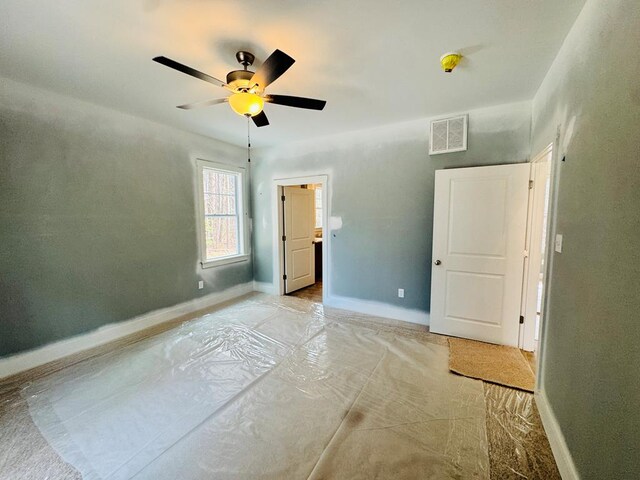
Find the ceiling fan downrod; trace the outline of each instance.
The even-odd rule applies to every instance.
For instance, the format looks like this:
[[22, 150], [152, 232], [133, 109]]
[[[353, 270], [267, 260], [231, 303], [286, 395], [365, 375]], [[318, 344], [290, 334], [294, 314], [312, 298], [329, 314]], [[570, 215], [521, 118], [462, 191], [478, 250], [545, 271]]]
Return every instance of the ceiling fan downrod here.
[[255, 56], [251, 53], [246, 51], [238, 51], [235, 56], [238, 62], [239, 63], [244, 66], [244, 70], [247, 70], [249, 66], [253, 64], [255, 60]]

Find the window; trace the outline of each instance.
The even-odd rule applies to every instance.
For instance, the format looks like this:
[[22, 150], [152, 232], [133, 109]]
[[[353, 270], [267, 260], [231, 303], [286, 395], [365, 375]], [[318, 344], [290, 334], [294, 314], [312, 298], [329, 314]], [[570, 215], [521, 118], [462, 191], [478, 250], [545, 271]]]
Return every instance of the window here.
[[201, 244], [201, 263], [205, 267], [247, 260], [245, 243], [244, 204], [243, 191], [244, 169], [220, 165], [208, 161], [198, 160], [199, 183], [201, 188], [199, 192], [199, 208]]
[[322, 229], [322, 189], [320, 186], [316, 186], [314, 193], [315, 193], [315, 229]]

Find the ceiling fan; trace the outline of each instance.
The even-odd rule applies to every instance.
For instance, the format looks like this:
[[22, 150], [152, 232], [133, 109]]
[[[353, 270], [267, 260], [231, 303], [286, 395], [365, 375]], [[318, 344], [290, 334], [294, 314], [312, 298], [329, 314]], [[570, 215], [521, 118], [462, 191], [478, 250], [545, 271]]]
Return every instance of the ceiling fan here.
[[230, 96], [202, 102], [181, 105], [176, 108], [187, 109], [209, 106], [228, 102], [231, 107], [236, 113], [251, 118], [257, 127], [269, 126], [269, 122], [263, 110], [265, 102], [292, 107], [316, 110], [322, 110], [327, 101], [293, 96], [265, 94], [265, 89], [291, 67], [295, 60], [285, 53], [276, 49], [255, 72], [248, 70], [255, 60], [255, 55], [245, 51], [238, 51], [235, 58], [245, 69], [228, 72], [226, 78], [226, 83], [218, 79], [163, 56], [152, 58], [156, 62], [186, 74], [226, 89], [233, 93]]

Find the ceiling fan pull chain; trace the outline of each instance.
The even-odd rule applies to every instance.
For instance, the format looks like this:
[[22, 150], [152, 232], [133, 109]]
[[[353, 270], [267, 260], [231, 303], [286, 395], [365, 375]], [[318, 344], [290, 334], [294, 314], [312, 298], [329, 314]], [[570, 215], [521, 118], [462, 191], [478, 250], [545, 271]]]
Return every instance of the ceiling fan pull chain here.
[[250, 130], [250, 118], [251, 117], [247, 116], [247, 147], [248, 163], [252, 162], [251, 161], [250, 155], [251, 151]]

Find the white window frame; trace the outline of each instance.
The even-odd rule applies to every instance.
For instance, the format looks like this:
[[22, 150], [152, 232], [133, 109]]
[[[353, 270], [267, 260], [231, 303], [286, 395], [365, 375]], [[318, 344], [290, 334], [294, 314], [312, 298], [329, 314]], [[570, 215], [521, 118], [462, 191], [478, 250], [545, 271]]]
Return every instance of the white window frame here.
[[[248, 261], [250, 257], [249, 237], [247, 233], [247, 224], [248, 214], [247, 207], [248, 203], [246, 183], [246, 169], [242, 167], [234, 166], [202, 159], [196, 159], [197, 175], [197, 198], [196, 202], [197, 208], [197, 219], [198, 241], [200, 252], [200, 263], [203, 268], [207, 268]], [[206, 261], [205, 218], [204, 193], [203, 176], [204, 169], [209, 169], [218, 171], [224, 173], [230, 173], [239, 175], [236, 212], [238, 212], [238, 240], [240, 253], [234, 255], [222, 257]]]

